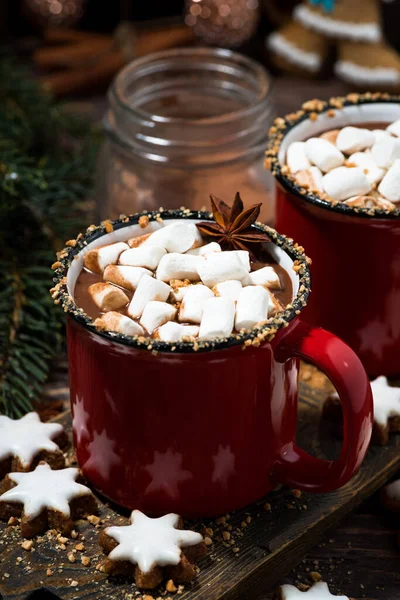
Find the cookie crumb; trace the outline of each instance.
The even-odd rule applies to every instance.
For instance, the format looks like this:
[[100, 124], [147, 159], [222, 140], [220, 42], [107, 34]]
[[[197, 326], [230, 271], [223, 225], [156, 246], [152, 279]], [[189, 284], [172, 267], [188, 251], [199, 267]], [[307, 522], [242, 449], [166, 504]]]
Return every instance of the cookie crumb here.
[[298, 499], [302, 496], [302, 492], [298, 489], [292, 489], [291, 492], [292, 496]]
[[71, 532], [71, 536], [74, 540], [75, 539], [78, 537], [78, 532], [76, 530], [72, 530]]
[[76, 562], [76, 560], [75, 556], [71, 551], [67, 556], [67, 557], [69, 561], [69, 562], [74, 563]]
[[271, 506], [269, 503], [265, 503], [264, 506], [264, 510], [268, 512], [270, 512], [272, 507]]
[[17, 523], [17, 519], [13, 516], [11, 516], [8, 521], [7, 523], [8, 525], [12, 525], [16, 523]]
[[210, 537], [206, 536], [204, 539], [204, 544], [205, 542], [206, 546], [211, 546], [213, 543], [212, 539]]
[[87, 516], [87, 521], [91, 524], [95, 526], [99, 525], [101, 520], [100, 519], [98, 516], [94, 515], [91, 515]]
[[231, 535], [228, 531], [224, 531], [222, 535], [222, 536], [224, 540], [225, 541], [229, 541], [231, 539]]
[[145, 228], [148, 226], [149, 222], [149, 218], [147, 215], [143, 215], [139, 218], [138, 222], [141, 228]]
[[53, 574], [53, 572], [49, 567], [46, 571], [46, 575], [47, 577], [51, 577]]
[[84, 551], [85, 549], [85, 547], [83, 543], [81, 542], [75, 545], [75, 549], [78, 551]]
[[319, 572], [315, 571], [311, 571], [313, 572], [310, 572], [310, 577], [314, 582], [318, 582], [322, 580], [322, 576]]
[[90, 557], [86, 556], [82, 555], [84, 556], [81, 556], [81, 562], [84, 566], [88, 566], [89, 565], [91, 561]]
[[68, 538], [60, 535], [57, 536], [57, 540], [60, 544], [64, 545], [69, 541]]
[[27, 551], [31, 551], [33, 547], [33, 541], [31, 540], [24, 540], [21, 545], [23, 549]]
[[173, 580], [171, 579], [167, 581], [166, 585], [166, 589], [168, 592], [175, 593], [178, 589], [175, 585]]
[[300, 591], [304, 592], [310, 589], [310, 585], [306, 584], [300, 582], [297, 586]]
[[77, 587], [78, 585], [78, 581], [74, 580], [72, 580], [70, 585], [72, 586], [70, 587]]

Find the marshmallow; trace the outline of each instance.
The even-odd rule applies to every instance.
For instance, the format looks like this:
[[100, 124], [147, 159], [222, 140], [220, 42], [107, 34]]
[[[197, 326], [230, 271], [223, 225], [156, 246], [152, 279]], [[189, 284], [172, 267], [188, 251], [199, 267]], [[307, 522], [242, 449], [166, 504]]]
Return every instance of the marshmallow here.
[[198, 271], [200, 277], [203, 283], [209, 287], [213, 287], [220, 282], [231, 280], [238, 280], [242, 281], [248, 277], [248, 269], [244, 267], [242, 260], [243, 257], [237, 251], [228, 251], [226, 252], [207, 254], [199, 266]]
[[141, 277], [145, 274], [152, 276], [152, 272], [142, 267], [137, 267], [114, 265], [108, 265], [104, 271], [103, 277], [105, 281], [111, 282], [130, 291], [134, 291], [137, 287]]
[[219, 283], [215, 286], [214, 285], [213, 291], [216, 296], [220, 296], [227, 297], [231, 299], [235, 302], [237, 301], [242, 289], [242, 282], [237, 280], [229, 280], [231, 281], [226, 281]]
[[151, 270], [155, 270], [163, 256], [166, 254], [165, 247], [153, 245], [155, 246], [145, 247], [142, 243], [141, 247], [129, 249], [122, 253], [119, 259], [119, 264], [127, 266], [143, 267]]
[[151, 301], [157, 300], [165, 303], [170, 293], [171, 289], [169, 285], [147, 275], [143, 275], [140, 280], [138, 286], [130, 303], [128, 309], [128, 313], [133, 319], [141, 316], [147, 303]]
[[182, 253], [202, 245], [203, 241], [200, 233], [196, 225], [192, 223], [188, 223], [181, 221], [161, 228], [152, 233], [150, 237], [143, 242], [142, 246], [148, 246], [159, 245], [163, 247], [170, 253]]
[[88, 291], [93, 301], [102, 312], [112, 311], [120, 309], [126, 305], [129, 301], [128, 296], [119, 288], [109, 283], [99, 282], [89, 286]]
[[215, 297], [209, 299], [204, 305], [203, 314], [200, 327], [199, 338], [202, 339], [211, 339], [229, 336], [232, 332], [234, 324], [235, 312], [235, 304], [230, 298], [224, 297]]
[[175, 253], [171, 253], [163, 256], [160, 261], [156, 273], [156, 278], [168, 282], [174, 279], [188, 279], [192, 281], [198, 281], [200, 278], [198, 272], [199, 265], [204, 261], [204, 257]]
[[295, 179], [298, 185], [306, 188], [313, 192], [323, 192], [323, 188], [322, 181], [323, 177], [322, 173], [318, 167], [313, 166], [306, 170], [298, 171], [295, 176]]
[[336, 144], [336, 140], [338, 135], [340, 131], [339, 129], [334, 129], [336, 130], [330, 130], [323, 133], [319, 136], [322, 139], [324, 139], [334, 145]]
[[353, 168], [339, 167], [331, 171], [323, 177], [323, 183], [324, 189], [330, 198], [336, 201], [341, 201], [357, 195], [365, 195], [371, 190], [371, 186], [362, 168], [358, 167]]
[[332, 144], [325, 139], [317, 138], [311, 138], [305, 142], [306, 146], [306, 152], [308, 159], [322, 171], [327, 172], [339, 166], [343, 165], [345, 159], [343, 154]]
[[241, 261], [243, 265], [247, 272], [250, 272], [251, 269], [250, 264], [250, 253], [247, 251], [243, 250], [239, 250], [237, 251], [232, 251], [230, 252], [235, 252]]
[[221, 252], [221, 247], [218, 243], [214, 242], [210, 242], [210, 243], [200, 247], [187, 251], [186, 254], [196, 256], [202, 256], [202, 257], [208, 254], [215, 252]]
[[377, 183], [382, 179], [385, 174], [385, 170], [377, 166], [372, 157], [371, 153], [367, 152], [356, 152], [349, 157], [348, 161], [352, 164], [363, 169], [370, 184]]
[[154, 330], [163, 325], [168, 321], [173, 320], [178, 310], [166, 302], [154, 301], [149, 301], [146, 305], [141, 316], [140, 323], [151, 335]]
[[127, 242], [130, 248], [135, 248], [140, 246], [145, 240], [149, 238], [151, 234], [147, 234], [129, 239]]
[[379, 141], [390, 139], [392, 139], [392, 137], [388, 131], [383, 130], [379, 129], [374, 129], [376, 130], [372, 130], [373, 135], [374, 133], [375, 139], [375, 143]]
[[287, 152], [287, 164], [292, 174], [299, 172], [298, 171], [307, 169], [311, 166], [306, 154], [305, 146], [305, 142], [294, 142], [289, 145]]
[[372, 131], [361, 128], [348, 126], [343, 128], [339, 133], [336, 140], [336, 146], [338, 149], [346, 154], [351, 154], [370, 147], [375, 143], [375, 137]]
[[278, 275], [274, 268], [270, 266], [267, 266], [255, 271], [254, 271], [249, 274], [249, 285], [258, 285], [265, 286], [271, 289], [281, 289], [281, 283]]
[[117, 263], [121, 253], [129, 248], [125, 242], [120, 242], [100, 247], [93, 250], [89, 250], [84, 257], [84, 264], [86, 268], [95, 273], [101, 274], [108, 265]]
[[97, 328], [132, 336], [140, 336], [144, 335], [144, 331], [140, 325], [128, 317], [113, 311], [105, 313], [101, 318], [96, 319], [94, 324]]
[[202, 318], [204, 305], [206, 301], [213, 297], [213, 293], [207, 286], [200, 284], [191, 286], [188, 288], [184, 295], [180, 309], [179, 316], [179, 321], [183, 322], [200, 323]]
[[236, 308], [236, 312], [235, 327], [237, 331], [244, 329], [250, 329], [259, 323], [267, 320], [269, 309], [270, 295], [266, 288], [259, 286], [248, 286], [243, 289], [239, 297]]
[[378, 187], [378, 191], [388, 200], [395, 203], [400, 202], [400, 159], [397, 159], [388, 171]]
[[161, 326], [158, 330], [155, 337], [160, 340], [166, 342], [190, 341], [198, 336], [199, 332], [199, 326], [188, 326], [177, 323], [173, 321], [169, 321], [164, 325]]
[[386, 131], [393, 135], [397, 137], [400, 137], [400, 119], [390, 124], [386, 129]]
[[372, 146], [371, 151], [371, 155], [374, 161], [378, 167], [384, 168], [388, 168], [392, 165], [394, 161], [400, 158], [400, 140], [393, 138], [389, 138], [377, 142]]

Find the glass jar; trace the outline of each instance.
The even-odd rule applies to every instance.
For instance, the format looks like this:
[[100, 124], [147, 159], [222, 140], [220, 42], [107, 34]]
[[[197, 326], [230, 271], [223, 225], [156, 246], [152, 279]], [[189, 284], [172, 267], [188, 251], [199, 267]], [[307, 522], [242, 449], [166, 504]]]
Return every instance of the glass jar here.
[[98, 216], [103, 219], [145, 210], [185, 207], [199, 209], [209, 205], [209, 194], [217, 195], [230, 204], [238, 190], [246, 205], [264, 202], [260, 219], [270, 224], [273, 213], [272, 196], [267, 192], [273, 188], [271, 175], [263, 168], [264, 155], [271, 114], [271, 80], [264, 68], [249, 58], [227, 50], [207, 48], [184, 48], [163, 51], [132, 62], [117, 75], [109, 91], [109, 108], [104, 119], [106, 138], [99, 160], [98, 189]]

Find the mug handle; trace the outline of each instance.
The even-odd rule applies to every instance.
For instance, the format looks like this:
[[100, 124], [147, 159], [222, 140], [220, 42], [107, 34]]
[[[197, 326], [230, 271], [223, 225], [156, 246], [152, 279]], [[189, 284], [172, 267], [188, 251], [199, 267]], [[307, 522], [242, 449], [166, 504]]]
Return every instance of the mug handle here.
[[361, 362], [357, 356], [342, 340], [323, 329], [310, 326], [298, 320], [294, 327], [284, 333], [275, 350], [276, 359], [283, 363], [294, 356], [313, 363], [328, 376], [336, 389], [341, 401], [343, 414], [343, 442], [339, 459], [331, 461], [314, 458], [296, 445], [295, 441], [288, 443], [281, 449], [280, 454], [272, 469], [272, 476], [278, 482], [304, 491], [325, 492], [340, 488], [349, 480], [359, 467], [366, 454], [372, 433], [373, 419], [373, 404], [371, 387], [367, 375]]

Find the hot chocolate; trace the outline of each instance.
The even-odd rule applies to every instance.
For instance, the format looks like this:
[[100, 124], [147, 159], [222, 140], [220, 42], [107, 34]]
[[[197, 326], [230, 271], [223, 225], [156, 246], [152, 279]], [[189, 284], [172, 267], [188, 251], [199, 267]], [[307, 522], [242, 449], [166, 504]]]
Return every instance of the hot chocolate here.
[[284, 309], [292, 300], [293, 294], [291, 278], [284, 268], [276, 263], [268, 252], [268, 244], [260, 244], [255, 254], [246, 250], [223, 250], [219, 243], [207, 239], [195, 224], [183, 222], [161, 222], [159, 229], [151, 233], [97, 248], [86, 253], [83, 268], [75, 285], [74, 296], [76, 304], [92, 318], [99, 329], [152, 338], [167, 342], [203, 340], [223, 337], [249, 329], [266, 321]]
[[388, 125], [380, 123], [368, 124], [368, 126], [346, 126], [340, 129], [329, 130], [316, 137], [312, 137], [305, 141], [296, 141], [289, 145], [286, 156], [286, 164], [289, 171], [299, 186], [333, 203], [343, 203], [349, 206], [382, 209], [390, 212], [398, 208], [400, 201], [400, 119]]

